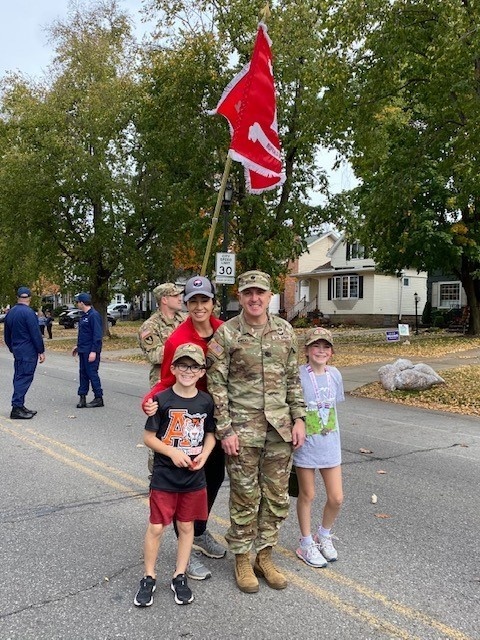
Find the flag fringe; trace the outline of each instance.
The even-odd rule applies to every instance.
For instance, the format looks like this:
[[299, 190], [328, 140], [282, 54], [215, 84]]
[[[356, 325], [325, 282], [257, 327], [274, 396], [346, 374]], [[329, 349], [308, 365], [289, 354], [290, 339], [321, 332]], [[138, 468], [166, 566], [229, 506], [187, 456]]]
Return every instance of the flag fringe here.
[[207, 112], [208, 115], [215, 115], [219, 113], [219, 109], [227, 96], [236, 85], [241, 81], [243, 77], [249, 73], [251, 64], [251, 60], [243, 68], [229, 83], [224, 90], [220, 99], [215, 109], [209, 110]]
[[276, 172], [270, 169], [268, 169], [254, 162], [250, 159], [239, 153], [234, 150], [230, 149], [228, 154], [232, 159], [242, 163], [245, 168], [268, 178], [275, 177], [283, 179], [281, 185], [285, 180], [285, 174], [282, 172]]

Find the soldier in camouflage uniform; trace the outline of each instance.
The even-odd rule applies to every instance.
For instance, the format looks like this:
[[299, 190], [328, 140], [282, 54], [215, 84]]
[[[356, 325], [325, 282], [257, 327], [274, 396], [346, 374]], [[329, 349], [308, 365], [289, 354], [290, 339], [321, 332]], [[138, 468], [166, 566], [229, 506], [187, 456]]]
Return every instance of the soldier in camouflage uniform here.
[[[270, 276], [260, 271], [250, 271], [239, 276], [239, 299], [242, 310], [241, 314], [220, 326], [215, 333], [208, 350], [208, 389], [214, 398], [217, 435], [227, 456], [226, 466], [230, 479], [230, 527], [226, 536], [230, 549], [235, 555], [235, 577], [240, 590], [249, 593], [257, 592], [259, 587], [255, 573], [263, 576], [271, 588], [280, 589], [287, 587], [287, 581], [271, 560], [272, 548], [277, 544], [279, 527], [287, 516], [289, 504], [288, 485], [293, 449], [302, 446], [305, 440], [305, 408], [298, 374], [297, 341], [291, 325], [284, 320], [267, 312], [271, 297]], [[253, 547], [257, 553], [253, 569], [248, 554]]]
[[153, 292], [157, 302], [157, 310], [142, 325], [138, 334], [139, 345], [151, 366], [149, 380], [151, 388], [159, 381], [164, 351], [164, 344], [174, 329], [180, 325], [186, 318], [186, 313], [182, 312], [182, 290], [172, 283], [165, 283], [157, 286]]

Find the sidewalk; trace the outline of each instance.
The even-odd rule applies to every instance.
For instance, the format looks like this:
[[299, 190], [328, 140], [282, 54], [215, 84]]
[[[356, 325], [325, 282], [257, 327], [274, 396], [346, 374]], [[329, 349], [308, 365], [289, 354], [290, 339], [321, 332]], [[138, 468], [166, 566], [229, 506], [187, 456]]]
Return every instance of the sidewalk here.
[[[358, 365], [340, 367], [343, 379], [345, 392], [349, 392], [367, 384], [379, 381], [378, 369], [385, 364], [392, 364], [395, 360], [390, 359], [386, 360]], [[405, 358], [410, 360], [415, 364], [422, 362], [429, 365], [437, 372], [441, 370], [470, 365], [480, 365], [480, 349], [474, 349], [448, 354], [434, 358]], [[102, 352], [102, 360], [106, 361], [110, 360], [114, 361], [123, 356], [136, 355], [140, 355], [141, 353], [139, 348], [128, 349]], [[149, 366], [146, 361], [139, 360], [137, 364]]]
[[[348, 392], [370, 383], [379, 381], [378, 369], [385, 364], [392, 364], [395, 360], [390, 359], [388, 360], [358, 365], [342, 367], [340, 369], [343, 379], [345, 392]], [[406, 357], [415, 364], [422, 362], [431, 366], [436, 372], [457, 367], [471, 365], [480, 365], [480, 348], [453, 353], [434, 358], [422, 358]]]

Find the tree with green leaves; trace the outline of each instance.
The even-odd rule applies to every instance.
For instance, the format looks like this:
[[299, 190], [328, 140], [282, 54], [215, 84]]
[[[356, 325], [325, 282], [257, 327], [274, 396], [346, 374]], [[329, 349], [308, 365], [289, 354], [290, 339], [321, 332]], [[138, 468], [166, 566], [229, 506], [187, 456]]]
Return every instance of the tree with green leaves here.
[[[42, 82], [35, 82], [18, 75], [7, 76], [2, 83], [0, 133], [0, 229], [2, 236], [10, 239], [2, 252], [3, 287], [47, 275], [72, 291], [89, 290], [97, 307], [104, 308], [111, 298], [111, 283], [120, 281], [139, 282], [137, 291], [143, 289], [148, 265], [157, 259], [156, 241], [164, 212], [160, 203], [151, 204], [143, 186], [134, 153], [139, 141], [135, 125], [140, 103], [138, 75], [139, 53], [131, 34], [130, 19], [119, 10], [115, 0], [103, 0], [89, 8], [73, 7], [66, 22], [57, 22], [49, 29], [56, 53], [48, 77]], [[18, 256], [26, 256], [22, 270], [18, 266]]]
[[[129, 23], [114, 0], [103, 0], [89, 9], [73, 8], [66, 24], [56, 23], [51, 32], [56, 51], [49, 82], [34, 83], [20, 76], [10, 76], [3, 82], [0, 129], [0, 226], [7, 237], [18, 227], [27, 230], [28, 240], [21, 245], [37, 268], [73, 290], [89, 288], [97, 305], [109, 301], [111, 282], [124, 282], [128, 291], [134, 293], [202, 263], [213, 207], [229, 144], [228, 126], [223, 118], [207, 116], [207, 109], [214, 107], [227, 83], [251, 56], [261, 5], [243, 2], [151, 3], [160, 26], [156, 39], [141, 51], [132, 42]], [[317, 6], [306, 3], [281, 2], [268, 23], [274, 44], [275, 72], [279, 92], [278, 111], [288, 179], [282, 189], [260, 197], [246, 194], [242, 169], [237, 165], [232, 173], [236, 194], [231, 213], [230, 243], [238, 257], [239, 269], [261, 268], [277, 276], [285, 272], [288, 261], [304, 250], [304, 237], [322, 220], [309, 204], [310, 190], [326, 190], [325, 172], [316, 167], [315, 155], [327, 125], [317, 99], [324, 85], [324, 56], [319, 35], [323, 17]], [[6, 251], [4, 265], [14, 265], [17, 253]], [[328, 2], [322, 2], [322, 12], [328, 11]], [[182, 266], [182, 252], [189, 257]]]
[[480, 334], [480, 133], [478, 125], [480, 118], [480, 7], [469, 0], [422, 0], [367, 1], [345, 0], [332, 3], [332, 14], [327, 24], [342, 84], [332, 83], [325, 95], [331, 117], [330, 139], [349, 158], [361, 185], [349, 194], [343, 194], [330, 203], [330, 212], [371, 248], [376, 262], [386, 270], [395, 271], [405, 267], [456, 274], [465, 289], [471, 314], [470, 332]]
[[[207, 116], [206, 111], [215, 107], [226, 85], [250, 59], [263, 3], [223, 0], [212, 2], [151, 0], [148, 4], [150, 18], [157, 20], [156, 46], [145, 69], [151, 96], [148, 116], [158, 112], [149, 132], [149, 160], [179, 176], [178, 189], [186, 188], [190, 192], [189, 206], [197, 209], [194, 216], [187, 224], [198, 249], [199, 266], [202, 261], [210, 217], [197, 215], [199, 208], [213, 209], [230, 141], [227, 123], [221, 116]], [[328, 57], [322, 45], [322, 22], [328, 12], [328, 2], [309, 3], [284, 1], [276, 3], [268, 20], [268, 30], [273, 43], [274, 71], [278, 94], [277, 102], [279, 129], [283, 150], [287, 180], [280, 189], [261, 196], [246, 193], [242, 167], [234, 162], [231, 174], [235, 191], [229, 236], [230, 245], [237, 255], [238, 269], [259, 268], [278, 276], [286, 272], [288, 262], [305, 250], [305, 239], [313, 227], [318, 227], [322, 221], [319, 211], [309, 203], [312, 192], [327, 192], [326, 172], [317, 166], [316, 155], [324, 139], [327, 122], [318, 99], [326, 82]], [[168, 126], [171, 133], [172, 142], [165, 149], [155, 142], [156, 131]], [[161, 113], [170, 108], [171, 120], [160, 125]], [[214, 267], [212, 255], [207, 273]], [[192, 199], [195, 193], [200, 196], [196, 204]]]

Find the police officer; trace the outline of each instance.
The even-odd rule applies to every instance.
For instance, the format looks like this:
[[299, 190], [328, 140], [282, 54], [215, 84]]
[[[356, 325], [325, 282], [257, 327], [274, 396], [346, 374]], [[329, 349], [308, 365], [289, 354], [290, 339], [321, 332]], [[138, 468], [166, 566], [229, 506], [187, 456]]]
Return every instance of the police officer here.
[[[275, 589], [284, 589], [288, 581], [272, 562], [272, 548], [277, 544], [280, 525], [287, 516], [289, 507], [288, 484], [292, 461], [293, 449], [301, 446], [305, 440], [305, 410], [298, 372], [296, 336], [290, 324], [278, 317], [269, 315], [268, 308], [271, 297], [270, 275], [257, 270], [243, 273], [238, 280], [239, 301], [243, 312], [217, 328], [208, 348], [208, 390], [214, 398], [217, 434], [227, 455], [226, 466], [230, 479], [230, 527], [226, 535], [230, 550], [235, 556], [235, 577], [239, 589], [248, 593], [258, 592], [259, 586], [255, 573], [264, 577], [268, 585]], [[249, 557], [252, 547], [257, 553], [253, 569]]]
[[151, 365], [149, 380], [151, 388], [160, 380], [160, 374], [164, 351], [164, 345], [169, 335], [186, 319], [186, 315], [182, 310], [182, 289], [171, 283], [164, 283], [157, 286], [153, 291], [157, 304], [157, 309], [141, 326], [138, 333], [139, 345], [145, 356]]
[[43, 339], [41, 335], [36, 313], [30, 308], [31, 298], [31, 291], [26, 287], [20, 287], [17, 292], [17, 304], [6, 314], [4, 332], [4, 341], [14, 357], [14, 371], [12, 405], [10, 417], [14, 419], [31, 419], [37, 412], [26, 408], [24, 404], [26, 394], [32, 383], [38, 362], [43, 363], [45, 359], [45, 351]]
[[[80, 293], [75, 299], [78, 309], [84, 312], [79, 321], [77, 345], [72, 351], [72, 356], [79, 356], [79, 386], [78, 390], [79, 398], [77, 408], [95, 408], [104, 406], [102, 387], [98, 372], [103, 338], [103, 327], [101, 315], [93, 308], [90, 293]], [[94, 395], [94, 399], [87, 404], [86, 398], [91, 384]]]

